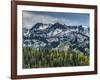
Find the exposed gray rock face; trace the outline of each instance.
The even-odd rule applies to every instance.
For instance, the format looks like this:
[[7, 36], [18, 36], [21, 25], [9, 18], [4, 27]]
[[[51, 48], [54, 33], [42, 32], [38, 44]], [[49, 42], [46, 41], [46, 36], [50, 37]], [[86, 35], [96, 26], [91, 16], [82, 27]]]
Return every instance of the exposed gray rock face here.
[[58, 23], [52, 24], [48, 24], [38, 23], [36, 24], [30, 29], [23, 28], [23, 47], [30, 47], [37, 48], [52, 49], [63, 49], [67, 50], [67, 48], [76, 49], [82, 52], [83, 52], [87, 51], [84, 49], [89, 48], [89, 28], [85, 28], [82, 26], [81, 25], [77, 26], [70, 26], [63, 24], [61, 24], [57, 22]]

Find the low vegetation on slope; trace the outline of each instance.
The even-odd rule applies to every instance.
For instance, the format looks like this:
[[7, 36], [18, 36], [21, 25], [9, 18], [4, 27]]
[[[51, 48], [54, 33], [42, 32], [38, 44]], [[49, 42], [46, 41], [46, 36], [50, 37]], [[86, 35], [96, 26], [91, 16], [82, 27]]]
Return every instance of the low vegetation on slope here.
[[69, 49], [66, 51], [62, 51], [55, 49], [56, 50], [52, 49], [50, 50], [46, 49], [42, 49], [28, 48], [27, 47], [25, 48], [24, 46], [23, 51], [23, 68], [37, 68], [52, 67], [61, 67], [68, 66], [66, 67], [71, 66], [84, 66], [89, 65], [89, 58], [88, 51], [89, 51], [88, 49], [86, 53], [85, 54], [85, 55], [81, 52], [77, 50], [73, 50], [73, 51]]

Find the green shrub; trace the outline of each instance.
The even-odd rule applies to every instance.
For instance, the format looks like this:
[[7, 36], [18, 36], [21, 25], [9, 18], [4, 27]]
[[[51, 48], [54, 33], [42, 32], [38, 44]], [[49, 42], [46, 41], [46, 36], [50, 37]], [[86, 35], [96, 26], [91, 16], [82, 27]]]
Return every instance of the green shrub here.
[[56, 67], [71, 66], [82, 66], [89, 65], [89, 55], [85, 55], [81, 52], [76, 50], [61, 51], [56, 49], [57, 50], [52, 49], [54, 50], [50, 49], [52, 50], [45, 49], [41, 49], [29, 48], [23, 48], [23, 68], [35, 68], [50, 67]]

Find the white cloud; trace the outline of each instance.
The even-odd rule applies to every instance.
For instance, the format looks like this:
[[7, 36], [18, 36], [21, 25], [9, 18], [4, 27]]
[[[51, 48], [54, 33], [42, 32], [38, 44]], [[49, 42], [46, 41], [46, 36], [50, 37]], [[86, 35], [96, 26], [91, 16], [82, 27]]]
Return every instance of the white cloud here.
[[58, 22], [62, 24], [71, 25], [77, 25], [81, 24], [81, 25], [85, 26], [85, 25], [76, 20], [68, 19], [69, 18], [58, 17], [60, 18], [56, 17], [53, 17], [48, 15], [38, 14], [31, 12], [23, 12], [23, 27], [30, 28], [32, 28], [35, 24], [40, 22], [41, 23], [50, 24], [50, 23], [54, 24], [54, 23]]
[[23, 27], [31, 28], [33, 26], [37, 23], [40, 22], [48, 24], [48, 23], [52, 23], [59, 22], [63, 24], [66, 24], [64, 23], [69, 22], [69, 20], [65, 20], [64, 18], [58, 18], [46, 15], [44, 16], [45, 15], [35, 14], [37, 13], [24, 12], [23, 15]]

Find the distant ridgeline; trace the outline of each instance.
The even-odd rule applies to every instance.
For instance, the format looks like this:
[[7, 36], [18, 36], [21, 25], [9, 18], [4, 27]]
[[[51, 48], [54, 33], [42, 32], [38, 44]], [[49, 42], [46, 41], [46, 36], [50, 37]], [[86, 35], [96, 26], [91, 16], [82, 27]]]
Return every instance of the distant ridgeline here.
[[28, 47], [45, 49], [56, 49], [63, 50], [72, 49], [72, 50], [76, 49], [82, 52], [85, 52], [87, 48], [88, 50], [89, 48], [89, 27], [85, 27], [81, 25], [75, 26], [67, 25], [65, 24], [61, 24], [57, 22], [57, 23], [52, 24], [36, 23], [31, 29], [23, 28], [23, 47]]

